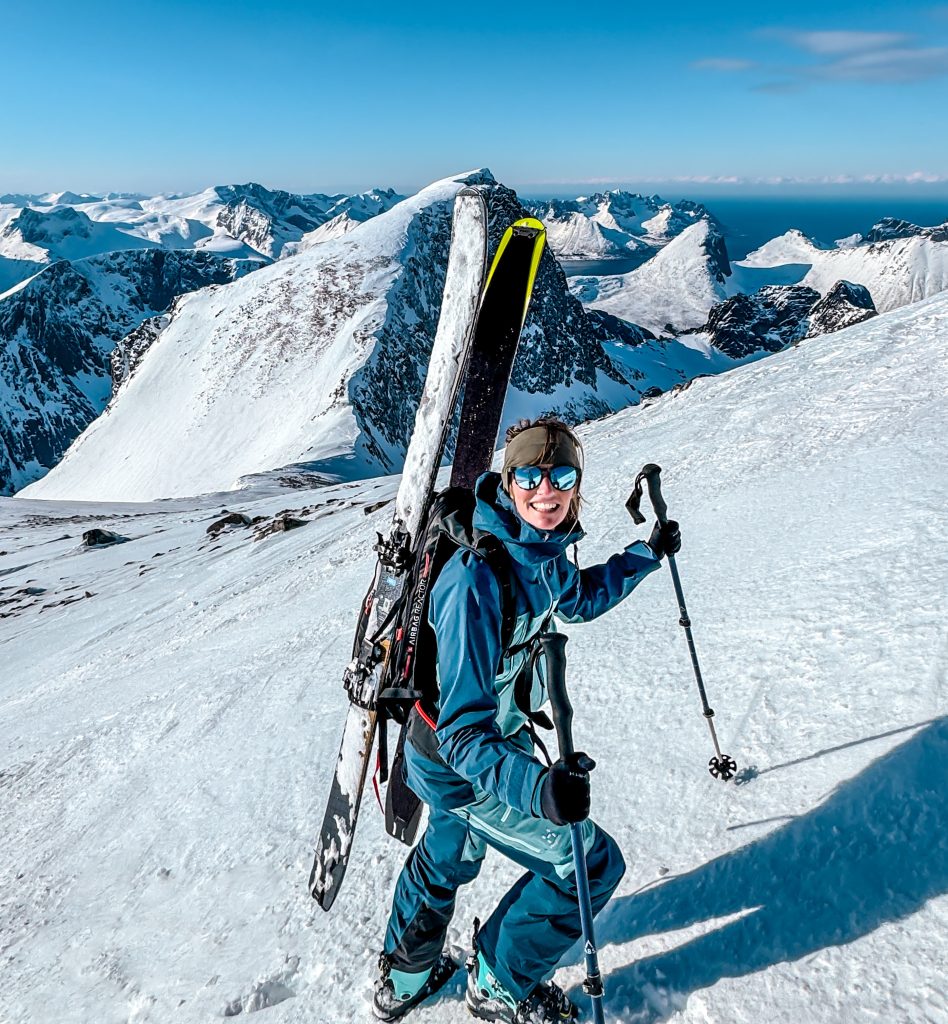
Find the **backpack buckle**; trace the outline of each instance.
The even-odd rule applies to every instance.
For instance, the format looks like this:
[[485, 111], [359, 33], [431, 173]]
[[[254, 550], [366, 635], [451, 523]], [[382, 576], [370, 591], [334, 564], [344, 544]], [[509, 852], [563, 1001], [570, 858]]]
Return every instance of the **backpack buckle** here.
[[402, 529], [396, 527], [386, 539], [381, 533], [377, 533], [377, 542], [373, 547], [383, 565], [396, 575], [400, 575], [406, 571], [410, 565], [412, 558], [408, 533]]

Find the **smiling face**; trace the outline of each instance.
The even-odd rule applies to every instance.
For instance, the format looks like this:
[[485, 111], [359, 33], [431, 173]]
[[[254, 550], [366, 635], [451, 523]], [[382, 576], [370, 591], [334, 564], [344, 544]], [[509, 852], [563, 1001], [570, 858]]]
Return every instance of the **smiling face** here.
[[[554, 488], [550, 482], [548, 474], [544, 474], [539, 486], [532, 490], [527, 490], [519, 486], [512, 476], [510, 482], [510, 494], [518, 514], [525, 522], [541, 531], [548, 532], [554, 530], [562, 524], [569, 514], [570, 504], [577, 490], [576, 486], [566, 491], [561, 491]], [[540, 468], [547, 469], [551, 468], [549, 464], [543, 463]]]

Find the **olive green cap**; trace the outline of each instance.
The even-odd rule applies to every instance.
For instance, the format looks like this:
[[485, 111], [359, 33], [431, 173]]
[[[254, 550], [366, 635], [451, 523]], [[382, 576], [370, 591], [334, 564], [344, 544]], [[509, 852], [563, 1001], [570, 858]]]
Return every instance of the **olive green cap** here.
[[519, 432], [507, 445], [504, 452], [503, 477], [505, 485], [509, 482], [510, 473], [517, 467], [542, 464], [571, 466], [583, 471], [583, 456], [582, 447], [572, 434], [555, 426], [541, 424]]

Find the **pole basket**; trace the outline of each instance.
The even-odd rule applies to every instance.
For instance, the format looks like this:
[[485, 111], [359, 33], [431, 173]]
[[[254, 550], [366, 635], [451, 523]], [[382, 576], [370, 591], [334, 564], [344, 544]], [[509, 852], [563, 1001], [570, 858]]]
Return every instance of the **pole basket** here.
[[737, 770], [737, 765], [735, 760], [728, 754], [723, 754], [719, 756], [713, 756], [709, 761], [709, 771], [711, 775], [724, 781], [729, 781], [735, 774]]

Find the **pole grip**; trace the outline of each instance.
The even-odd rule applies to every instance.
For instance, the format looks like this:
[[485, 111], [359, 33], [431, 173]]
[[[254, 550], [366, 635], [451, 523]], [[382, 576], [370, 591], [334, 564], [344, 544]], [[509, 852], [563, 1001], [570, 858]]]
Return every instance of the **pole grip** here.
[[565, 648], [568, 638], [562, 633], [543, 633], [538, 638], [547, 668], [546, 677], [547, 691], [551, 703], [552, 715], [558, 741], [560, 757], [567, 757], [574, 752], [572, 733], [573, 710], [566, 688], [566, 661]]
[[646, 521], [640, 510], [641, 501], [643, 493], [642, 489], [643, 481], [646, 483], [650, 499], [658, 521], [663, 524], [668, 521], [667, 507], [661, 492], [660, 476], [661, 468], [656, 464], [646, 464], [636, 478], [634, 488], [626, 504], [627, 509], [636, 524], [640, 525]]

